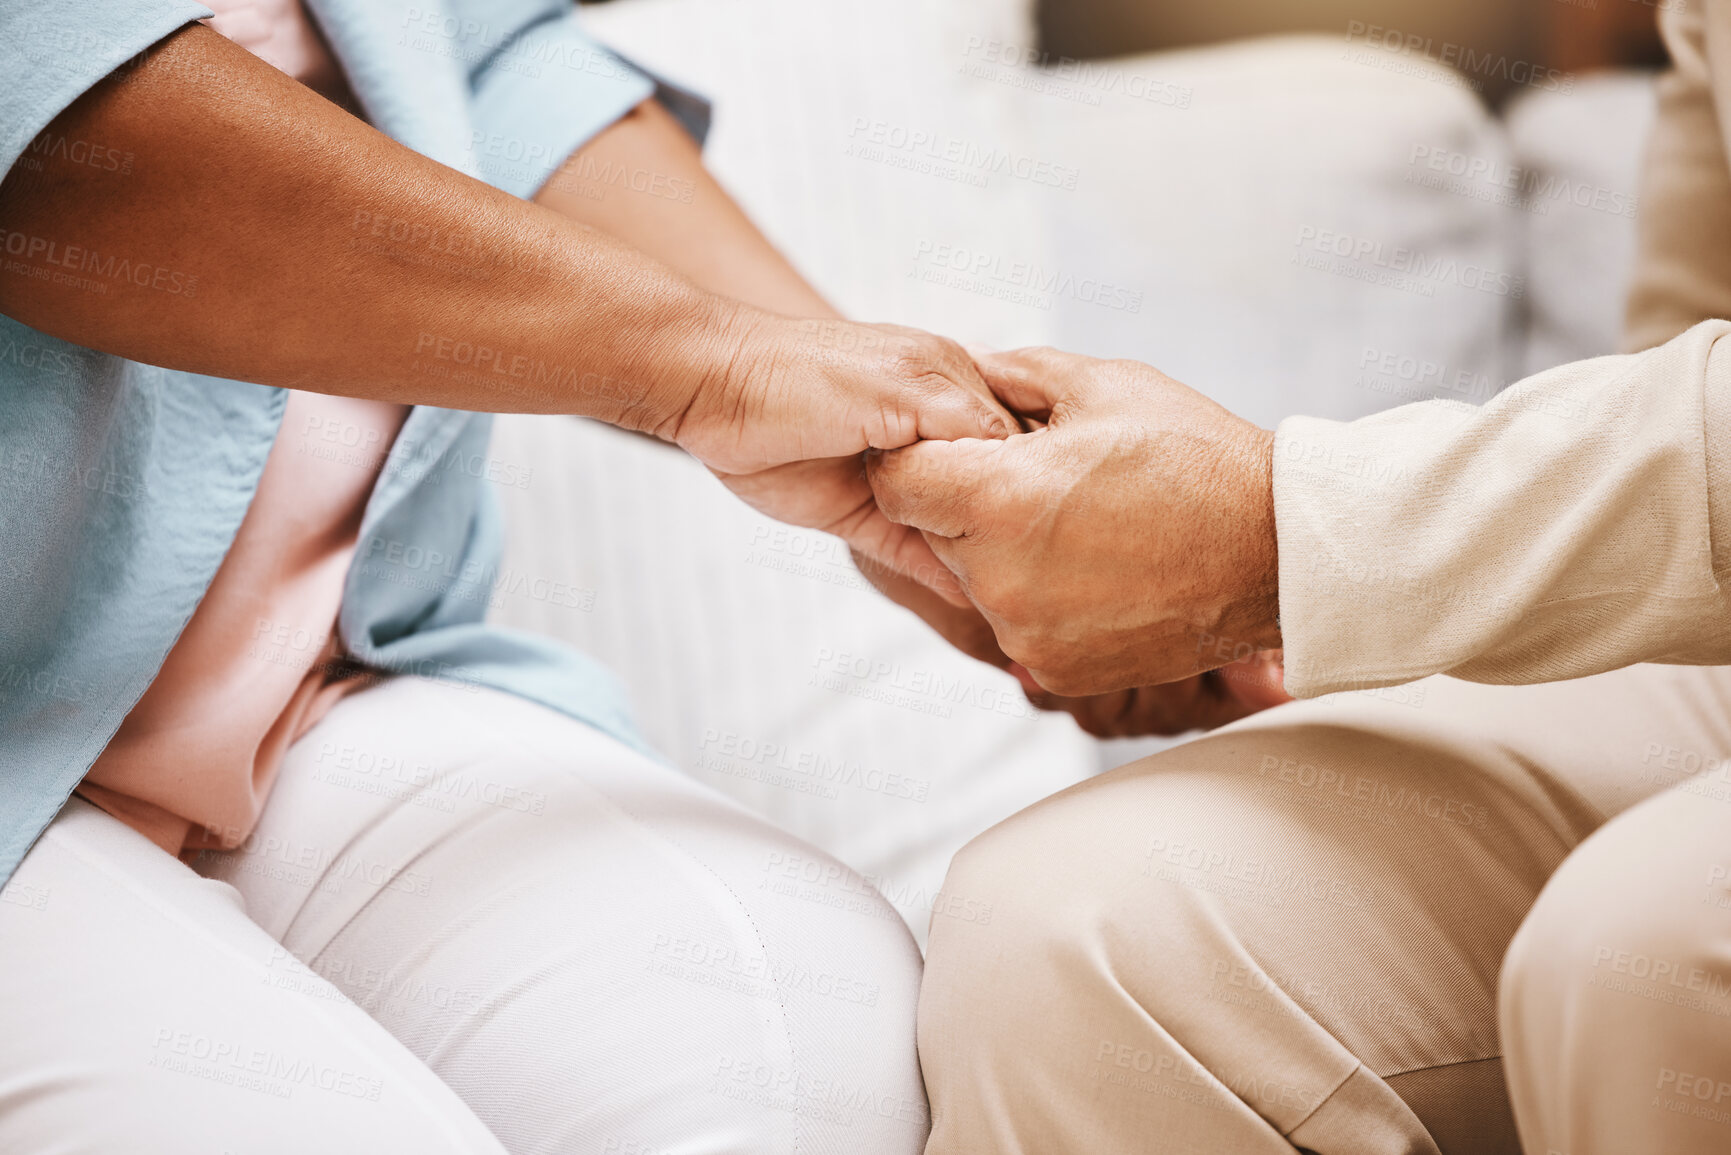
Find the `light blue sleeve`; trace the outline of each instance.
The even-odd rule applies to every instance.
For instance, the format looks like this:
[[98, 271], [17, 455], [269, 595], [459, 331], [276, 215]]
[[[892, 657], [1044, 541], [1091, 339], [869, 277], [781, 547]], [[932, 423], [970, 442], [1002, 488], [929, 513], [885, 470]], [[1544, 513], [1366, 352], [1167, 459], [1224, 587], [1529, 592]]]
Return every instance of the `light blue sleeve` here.
[[210, 8], [184, 0], [0, 0], [0, 143], [0, 171], [9, 172], [52, 119], [103, 78], [187, 23], [212, 15]]
[[701, 144], [708, 127], [708, 104], [702, 98], [651, 76], [588, 38], [580, 29], [578, 11], [569, 8], [530, 25], [499, 44], [471, 74], [473, 150], [479, 170], [488, 182], [520, 197], [531, 197], [574, 151], [648, 97], [658, 96]]

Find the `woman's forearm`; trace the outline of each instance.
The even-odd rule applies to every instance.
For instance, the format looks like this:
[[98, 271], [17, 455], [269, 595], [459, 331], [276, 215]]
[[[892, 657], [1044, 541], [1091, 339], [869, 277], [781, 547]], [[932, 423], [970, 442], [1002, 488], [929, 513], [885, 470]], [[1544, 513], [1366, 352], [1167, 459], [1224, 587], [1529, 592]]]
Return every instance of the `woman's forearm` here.
[[771, 312], [802, 318], [836, 318], [840, 315], [790, 264], [707, 171], [697, 144], [660, 103], [649, 99], [573, 153], [536, 194], [536, 202], [615, 237], [661, 261], [705, 289]]
[[67, 109], [49, 128], [56, 139], [93, 142], [134, 159], [123, 173], [44, 151], [39, 171], [17, 165], [0, 190], [0, 311], [55, 336], [135, 360], [219, 376], [356, 396], [484, 410], [581, 413], [652, 432], [672, 427], [706, 379], [743, 355], [737, 345], [752, 328], [743, 311], [612, 238], [426, 159], [355, 119], [206, 28], [191, 26], [164, 42], [136, 68], [107, 80]]

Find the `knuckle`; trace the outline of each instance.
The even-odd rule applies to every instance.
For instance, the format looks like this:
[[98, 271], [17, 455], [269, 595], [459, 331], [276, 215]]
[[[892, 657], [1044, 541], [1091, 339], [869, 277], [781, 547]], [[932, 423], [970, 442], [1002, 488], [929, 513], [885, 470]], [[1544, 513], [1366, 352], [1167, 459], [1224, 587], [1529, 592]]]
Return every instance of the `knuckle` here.
[[1080, 728], [1091, 737], [1102, 739], [1107, 739], [1117, 737], [1111, 727], [1101, 724], [1097, 719], [1085, 714], [1074, 714]]
[[1056, 655], [1047, 665], [1039, 667], [1043, 684], [1054, 693], [1064, 697], [1084, 698], [1090, 696], [1093, 689], [1083, 673], [1067, 655]]
[[1007, 625], [1025, 645], [1033, 645], [1036, 639], [1029, 632], [1028, 614], [1029, 600], [1017, 584], [994, 572], [991, 572], [974, 583], [969, 592], [983, 610]]

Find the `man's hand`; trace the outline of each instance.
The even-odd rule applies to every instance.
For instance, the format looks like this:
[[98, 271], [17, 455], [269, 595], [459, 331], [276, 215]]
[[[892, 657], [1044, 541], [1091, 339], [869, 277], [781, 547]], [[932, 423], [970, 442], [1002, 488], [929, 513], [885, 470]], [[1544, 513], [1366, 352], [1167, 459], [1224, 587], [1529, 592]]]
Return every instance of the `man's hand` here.
[[1268, 651], [1180, 681], [1079, 697], [1065, 697], [1042, 690], [1022, 666], [1012, 663], [1008, 669], [1022, 681], [1030, 702], [1040, 709], [1068, 711], [1085, 732], [1100, 738], [1122, 738], [1148, 736], [1175, 736], [1195, 730], [1210, 730], [1292, 700], [1284, 689], [1280, 651]]
[[750, 329], [727, 375], [708, 380], [674, 426], [661, 432], [710, 467], [740, 498], [776, 520], [833, 533], [874, 564], [918, 581], [958, 607], [968, 605], [958, 582], [916, 530], [890, 522], [880, 510], [866, 476], [862, 454], [869, 449], [894, 449], [925, 439], [1002, 438], [1019, 427], [995, 399], [962, 347], [918, 330], [832, 321], [795, 322], [760, 313], [745, 322]]
[[960, 607], [940, 597], [925, 586], [885, 570], [856, 552], [855, 565], [886, 597], [918, 615], [943, 638], [967, 655], [1013, 674], [1020, 681], [1030, 703], [1043, 710], [1069, 713], [1086, 733], [1102, 738], [1172, 736], [1196, 730], [1209, 730], [1291, 700], [1284, 690], [1280, 652], [1260, 652], [1215, 670], [1173, 683], [1078, 697], [1065, 697], [1043, 690], [1021, 666], [1004, 654], [986, 618], [970, 603]]
[[962, 597], [959, 602], [935, 593], [931, 585], [892, 571], [854, 549], [853, 560], [856, 567], [876, 589], [890, 600], [914, 613], [947, 642], [968, 656], [1000, 669], [1011, 669], [1015, 663], [1001, 650], [990, 624], [973, 604]]
[[1014, 410], [1046, 425], [1001, 441], [924, 442], [869, 458], [872, 487], [890, 521], [919, 528], [991, 624], [1002, 649], [1051, 694], [1078, 697], [1178, 681], [1224, 664], [1220, 646], [1246, 653], [1279, 648], [1278, 585], [1271, 483], [1272, 436], [1146, 365], [1127, 361], [1102, 361], [1045, 349], [981, 356], [978, 367], [995, 394]]

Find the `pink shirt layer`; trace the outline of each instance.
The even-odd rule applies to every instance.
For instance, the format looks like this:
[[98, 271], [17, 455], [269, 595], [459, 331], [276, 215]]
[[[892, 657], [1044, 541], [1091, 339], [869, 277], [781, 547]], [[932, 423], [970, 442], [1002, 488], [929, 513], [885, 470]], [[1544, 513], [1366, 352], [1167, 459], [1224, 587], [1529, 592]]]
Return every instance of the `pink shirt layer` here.
[[362, 679], [333, 670], [336, 624], [347, 570], [357, 544], [361, 519], [384, 459], [407, 414], [406, 406], [291, 391], [283, 424], [236, 538], [205, 596], [153, 682], [80, 785], [79, 793], [173, 853], [238, 845], [253, 828], [286, 749]]
[[[153, 682], [77, 789], [89, 801], [125, 821], [171, 853], [239, 845], [256, 823], [285, 750], [361, 679], [334, 671], [336, 620], [364, 509], [388, 450], [407, 415], [407, 407], [291, 391], [284, 420], [236, 539], [205, 596]], [[342, 89], [341, 73], [299, 0], [210, 0], [212, 27], [294, 78], [332, 95]]]

